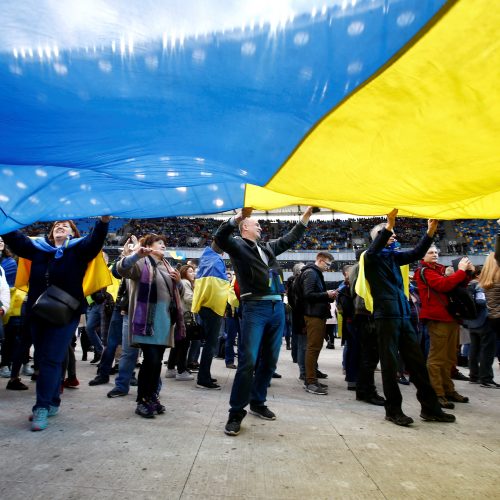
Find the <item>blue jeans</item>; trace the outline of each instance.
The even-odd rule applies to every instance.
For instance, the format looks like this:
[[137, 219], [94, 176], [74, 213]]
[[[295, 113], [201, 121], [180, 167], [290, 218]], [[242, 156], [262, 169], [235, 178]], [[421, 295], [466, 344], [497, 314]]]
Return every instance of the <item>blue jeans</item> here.
[[296, 335], [297, 363], [299, 367], [299, 375], [305, 377], [305, 356], [307, 344], [307, 335]]
[[205, 343], [202, 350], [197, 380], [201, 384], [211, 384], [211, 375], [210, 371], [213, 358], [216, 350], [217, 342], [223, 318], [208, 308], [202, 307], [199, 312], [205, 340]]
[[138, 359], [139, 349], [134, 347], [131, 347], [129, 342], [128, 323], [128, 315], [123, 316], [122, 341], [122, 351], [119, 363], [119, 371], [117, 376], [115, 379], [115, 388], [123, 392], [128, 393], [130, 388], [130, 379], [131, 379]]
[[[241, 307], [242, 317], [240, 335], [238, 366], [232, 388], [230, 399], [230, 414], [243, 416], [243, 411], [247, 404], [258, 406], [265, 405], [267, 390], [276, 367], [279, 355], [285, 323], [285, 317], [284, 304], [280, 301], [265, 301], [243, 301]], [[259, 365], [254, 375], [254, 368], [260, 351]]]
[[115, 356], [117, 347], [122, 343], [122, 337], [123, 317], [120, 310], [115, 308], [112, 314], [109, 326], [107, 344], [103, 352], [98, 371], [99, 375], [109, 378], [110, 373]]
[[97, 354], [102, 354], [103, 350], [103, 346], [102, 341], [98, 334], [96, 330], [101, 324], [101, 316], [102, 304], [92, 303], [94, 304], [90, 305], [87, 311], [86, 330], [87, 335], [91, 343], [94, 347]]
[[72, 320], [69, 324], [61, 327], [57, 327], [37, 318], [32, 318], [31, 325], [31, 330], [33, 337], [33, 342], [35, 349], [36, 363], [39, 369], [39, 373], [36, 385], [36, 402], [33, 409], [40, 408], [45, 408], [48, 410], [50, 406], [60, 406], [60, 393], [63, 371], [63, 366], [71, 340], [76, 330], [79, 320], [79, 316]]
[[226, 327], [225, 355], [225, 361], [226, 365], [234, 364], [235, 359], [234, 346], [234, 342], [237, 336], [239, 329], [239, 320], [237, 316], [233, 317], [228, 317], [225, 319]]

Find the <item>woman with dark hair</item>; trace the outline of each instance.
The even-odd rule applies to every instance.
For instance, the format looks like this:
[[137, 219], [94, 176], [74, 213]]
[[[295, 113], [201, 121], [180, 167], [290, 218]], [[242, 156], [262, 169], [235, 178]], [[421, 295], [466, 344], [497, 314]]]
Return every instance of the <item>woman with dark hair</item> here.
[[[63, 363], [67, 353], [68, 346], [76, 329], [80, 316], [86, 305], [82, 284], [88, 265], [101, 251], [108, 231], [109, 216], [102, 216], [93, 229], [86, 237], [79, 238], [79, 232], [72, 220], [54, 222], [47, 238], [39, 238], [31, 239], [19, 231], [14, 231], [3, 236], [4, 240], [18, 256], [31, 261], [26, 312], [31, 329], [39, 372], [36, 389], [36, 402], [33, 408], [32, 424], [31, 429], [36, 432], [45, 429], [48, 424], [48, 417], [56, 415], [60, 405], [60, 389]], [[54, 323], [35, 314], [31, 307], [50, 286], [56, 286], [81, 304], [71, 314], [70, 319], [59, 324]]]
[[164, 236], [151, 233], [143, 237], [131, 255], [123, 258], [117, 263], [117, 271], [123, 278], [128, 278], [129, 304], [129, 320], [128, 324], [130, 344], [140, 348], [144, 355], [138, 377], [138, 385], [136, 414], [146, 418], [154, 418], [155, 414], [162, 414], [166, 408], [160, 403], [159, 392], [161, 385], [160, 377], [163, 357], [166, 347], [173, 346], [185, 337], [180, 294], [183, 290], [179, 272], [173, 269], [164, 258], [166, 248]]
[[[187, 368], [187, 355], [190, 344], [190, 340], [187, 335], [186, 338], [176, 342], [176, 346], [171, 348], [167, 364], [167, 369], [166, 378], [174, 378], [178, 381], [185, 381], [194, 380], [194, 377]], [[183, 311], [191, 311], [195, 271], [193, 266], [187, 265], [182, 265], [179, 270], [181, 281], [184, 287], [184, 293], [182, 300]]]

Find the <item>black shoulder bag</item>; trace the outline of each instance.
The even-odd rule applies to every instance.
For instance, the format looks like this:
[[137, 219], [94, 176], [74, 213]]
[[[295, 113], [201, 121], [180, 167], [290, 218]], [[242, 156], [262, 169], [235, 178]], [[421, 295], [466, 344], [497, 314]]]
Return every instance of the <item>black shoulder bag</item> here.
[[46, 278], [48, 287], [38, 298], [32, 307], [32, 313], [38, 317], [56, 326], [64, 326], [70, 323], [74, 317], [80, 305], [80, 301], [56, 285], [50, 285], [49, 272], [47, 267]]

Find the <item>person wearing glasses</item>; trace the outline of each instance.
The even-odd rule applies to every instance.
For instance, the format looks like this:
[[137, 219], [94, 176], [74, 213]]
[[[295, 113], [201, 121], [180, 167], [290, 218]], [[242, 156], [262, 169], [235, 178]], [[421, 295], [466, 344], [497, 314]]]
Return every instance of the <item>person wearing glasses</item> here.
[[327, 385], [318, 382], [317, 369], [318, 360], [325, 336], [326, 324], [327, 319], [331, 317], [330, 304], [336, 297], [337, 293], [333, 290], [327, 290], [323, 273], [328, 271], [334, 259], [330, 252], [318, 252], [314, 263], [308, 264], [302, 269], [300, 277], [301, 293], [303, 301], [304, 315], [304, 320], [306, 328], [307, 341], [305, 357], [305, 380], [304, 387], [307, 392], [317, 395], [325, 395], [329, 392]]

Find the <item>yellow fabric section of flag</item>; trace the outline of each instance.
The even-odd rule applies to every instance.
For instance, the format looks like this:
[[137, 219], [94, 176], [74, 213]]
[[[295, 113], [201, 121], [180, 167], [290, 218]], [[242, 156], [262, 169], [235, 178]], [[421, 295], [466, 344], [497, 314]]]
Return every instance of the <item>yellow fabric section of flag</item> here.
[[201, 307], [206, 307], [211, 309], [220, 316], [224, 316], [226, 305], [228, 300], [229, 288], [229, 281], [220, 278], [209, 276], [209, 277], [196, 278], [195, 284], [191, 312], [198, 313]]
[[269, 209], [292, 204], [310, 204], [361, 215], [383, 214], [395, 207], [399, 209], [399, 215], [442, 218], [497, 218], [500, 210], [500, 141], [500, 101], [498, 89], [500, 61], [500, 10], [489, 0], [460, 0], [394, 62], [318, 123], [264, 189], [247, 185], [245, 205], [260, 209]]
[[[91, 295], [93, 293], [112, 284], [112, 275], [108, 268], [101, 251], [96, 258], [89, 262], [82, 285], [83, 291], [85, 296]], [[18, 261], [18, 266], [15, 283], [15, 287], [26, 292], [28, 291], [28, 286], [31, 267], [31, 261], [20, 257]]]

